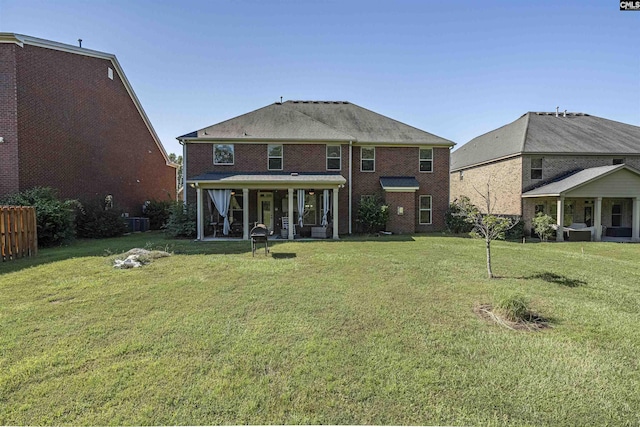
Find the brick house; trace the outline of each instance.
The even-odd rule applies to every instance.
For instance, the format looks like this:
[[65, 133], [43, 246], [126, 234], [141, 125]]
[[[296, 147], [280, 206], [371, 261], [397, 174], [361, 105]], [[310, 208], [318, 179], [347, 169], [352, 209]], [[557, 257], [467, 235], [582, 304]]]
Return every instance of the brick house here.
[[[357, 209], [361, 199], [368, 196], [379, 196], [389, 205], [390, 213], [387, 231], [399, 234], [440, 230], [444, 228], [444, 213], [448, 205], [449, 154], [452, 142], [347, 102], [311, 101], [278, 102], [229, 120], [196, 131], [177, 138], [183, 146], [185, 201], [198, 203], [198, 238], [226, 235], [248, 238], [249, 224], [262, 223], [282, 237], [292, 239], [294, 235], [338, 238], [339, 234], [358, 232]], [[228, 209], [226, 220], [222, 214]]]
[[483, 207], [483, 200], [475, 189], [484, 190], [489, 181], [492, 194], [495, 198], [494, 213], [523, 216], [526, 232], [531, 231], [531, 220], [539, 211], [551, 215], [563, 233], [557, 233], [557, 240], [600, 239], [638, 240], [640, 227], [640, 127], [581, 113], [565, 113], [528, 112], [513, 122], [473, 139], [451, 154], [450, 188], [452, 200], [462, 195], [468, 196], [474, 204]]
[[171, 162], [115, 56], [110, 54], [13, 33], [0, 33], [0, 196], [17, 192], [36, 186], [56, 187], [61, 197], [88, 200], [112, 195], [115, 205], [134, 215], [138, 215], [145, 200], [175, 198], [176, 190], [176, 166]]

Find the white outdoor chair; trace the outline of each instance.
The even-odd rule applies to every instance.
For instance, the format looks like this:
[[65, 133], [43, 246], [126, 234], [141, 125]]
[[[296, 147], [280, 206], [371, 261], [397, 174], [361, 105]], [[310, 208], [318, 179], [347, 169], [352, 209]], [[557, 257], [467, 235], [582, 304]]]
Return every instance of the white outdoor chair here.
[[[289, 220], [288, 216], [283, 216], [281, 219], [282, 224], [281, 233], [281, 237], [287, 239], [288, 237], [289, 224]], [[292, 224], [293, 230], [293, 234], [295, 237], [296, 233], [296, 228], [295, 223], [293, 226]]]

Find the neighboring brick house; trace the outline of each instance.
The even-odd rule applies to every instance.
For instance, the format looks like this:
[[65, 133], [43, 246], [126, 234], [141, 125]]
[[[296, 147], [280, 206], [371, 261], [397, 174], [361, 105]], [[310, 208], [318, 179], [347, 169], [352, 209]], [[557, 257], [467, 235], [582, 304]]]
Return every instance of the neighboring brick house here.
[[[263, 223], [283, 237], [291, 239], [294, 235], [334, 237], [358, 231], [357, 210], [362, 196], [380, 196], [389, 205], [390, 217], [386, 230], [400, 234], [444, 229], [444, 214], [448, 205], [449, 154], [452, 142], [347, 102], [321, 101], [287, 101], [269, 106], [177, 138], [183, 146], [185, 189], [185, 201], [198, 203], [198, 238], [202, 239], [218, 232], [248, 238], [249, 224]], [[226, 211], [228, 206], [227, 226], [220, 227], [226, 220], [218, 213]]]
[[169, 159], [140, 103], [114, 55], [13, 33], [0, 33], [0, 197], [36, 186], [56, 187], [61, 197], [88, 200], [112, 195], [115, 205], [134, 215], [139, 214], [143, 203], [149, 199], [176, 199], [176, 167]]
[[525, 223], [525, 231], [530, 232], [531, 220], [537, 212], [543, 212], [555, 218], [558, 225], [566, 233], [557, 233], [558, 240], [584, 238], [584, 232], [589, 231], [593, 240], [600, 240], [605, 237], [639, 240], [640, 217], [640, 127], [580, 113], [551, 113], [529, 112], [509, 124], [473, 139], [451, 154], [450, 192], [452, 201], [464, 194], [481, 208], [486, 205], [478, 192], [485, 192], [489, 181], [492, 198], [495, 202], [492, 211], [499, 214], [521, 215]]

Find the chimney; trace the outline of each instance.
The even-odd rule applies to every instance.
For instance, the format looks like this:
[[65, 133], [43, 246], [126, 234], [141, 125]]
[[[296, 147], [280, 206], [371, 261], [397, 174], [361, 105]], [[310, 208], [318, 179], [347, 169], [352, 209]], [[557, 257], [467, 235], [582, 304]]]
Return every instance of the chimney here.
[[559, 106], [557, 106], [556, 109], [555, 117], [559, 117]]

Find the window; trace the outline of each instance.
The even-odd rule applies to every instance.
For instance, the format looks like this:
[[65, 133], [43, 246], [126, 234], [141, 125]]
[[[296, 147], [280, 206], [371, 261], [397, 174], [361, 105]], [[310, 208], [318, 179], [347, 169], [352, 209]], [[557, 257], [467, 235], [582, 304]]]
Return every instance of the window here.
[[113, 78], [113, 69], [109, 67], [108, 68], [108, 78], [112, 80], [113, 80], [114, 76]]
[[419, 223], [424, 225], [425, 224], [432, 224], [432, 197], [428, 195], [424, 196], [420, 196], [419, 203], [420, 203], [419, 208]]
[[613, 227], [620, 227], [622, 223], [621, 218], [622, 220], [622, 205], [620, 204], [613, 204], [612, 207], [612, 222], [611, 222]]
[[371, 171], [371, 172], [375, 171], [375, 147], [361, 147], [361, 171]]
[[542, 179], [543, 176], [542, 171], [542, 158], [532, 158], [531, 161], [531, 179], [535, 179], [537, 180]]
[[419, 153], [419, 168], [420, 172], [433, 172], [433, 148], [420, 148]]
[[283, 145], [268, 145], [268, 170], [283, 170]]
[[614, 158], [612, 164], [615, 165], [623, 164], [625, 163], [625, 159], [621, 158]]
[[303, 225], [316, 225], [317, 223], [316, 217], [317, 205], [317, 197], [314, 191], [305, 192], [305, 208], [303, 220]]
[[326, 145], [326, 170], [341, 170], [341, 145]]
[[234, 144], [214, 144], [214, 164], [219, 165], [234, 165]]
[[544, 215], [545, 208], [544, 204], [536, 204], [535, 207], [535, 215], [539, 214], [537, 213], [543, 213]]

